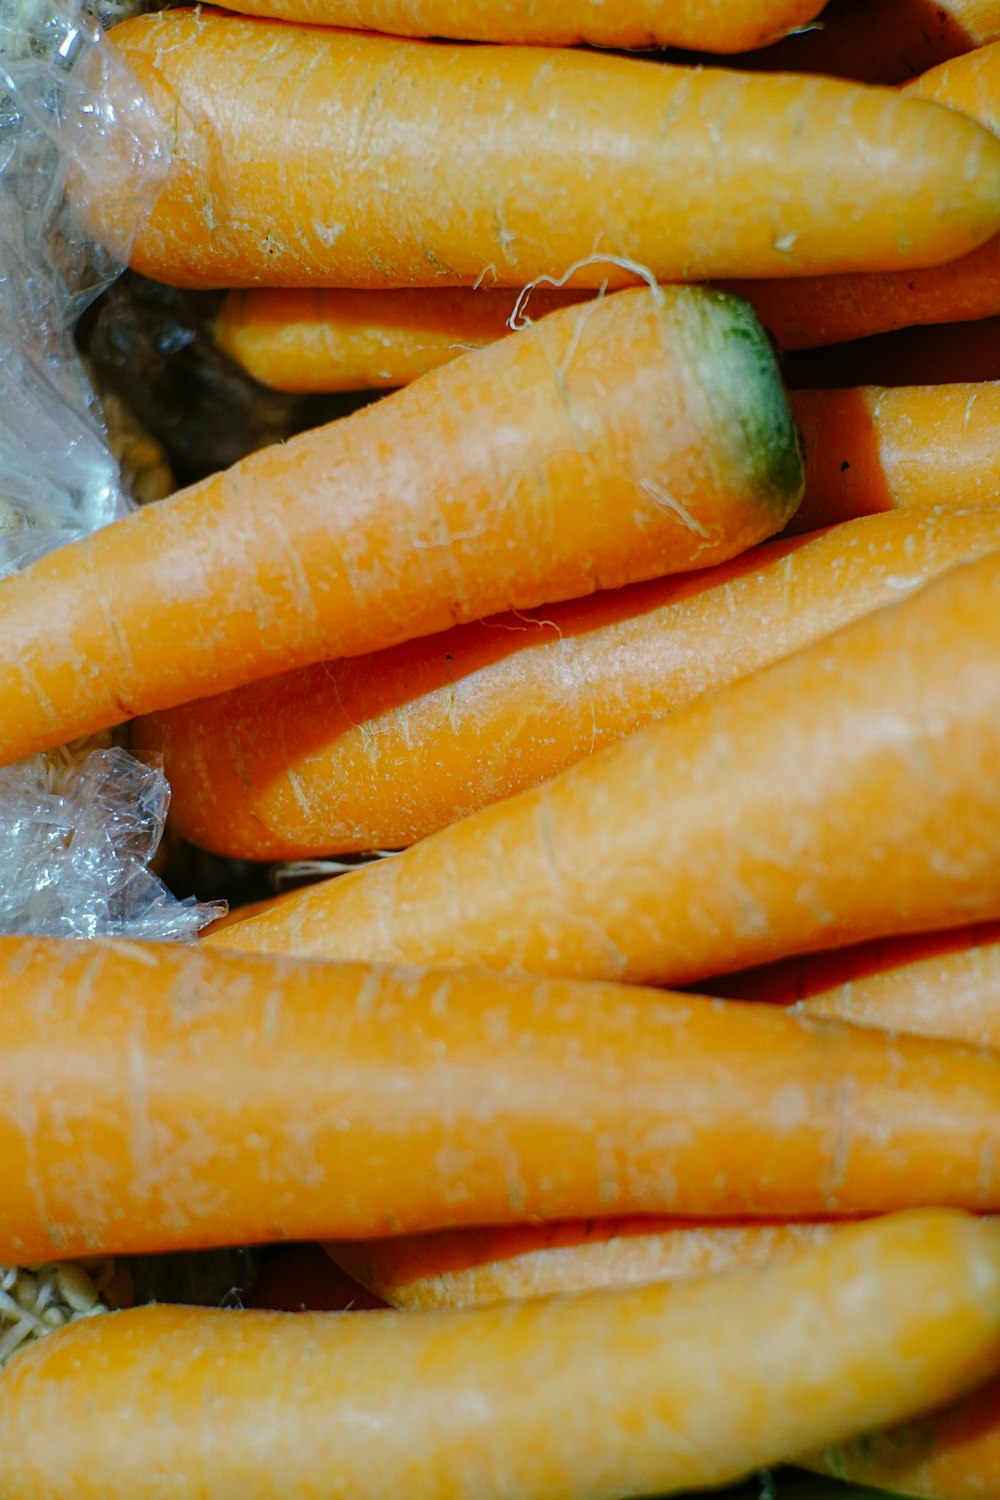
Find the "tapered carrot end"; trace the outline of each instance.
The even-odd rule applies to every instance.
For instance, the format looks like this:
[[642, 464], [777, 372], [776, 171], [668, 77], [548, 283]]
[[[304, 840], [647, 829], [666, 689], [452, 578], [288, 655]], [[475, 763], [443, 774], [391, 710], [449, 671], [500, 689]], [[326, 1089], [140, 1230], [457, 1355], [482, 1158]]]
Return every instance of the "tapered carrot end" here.
[[743, 470], [748, 488], [762, 502], [772, 507], [784, 525], [801, 503], [804, 487], [803, 450], [800, 435], [786, 396], [774, 348], [750, 305], [731, 293], [706, 292], [708, 303], [703, 325], [707, 358], [716, 372], [719, 422], [726, 427], [735, 465]]

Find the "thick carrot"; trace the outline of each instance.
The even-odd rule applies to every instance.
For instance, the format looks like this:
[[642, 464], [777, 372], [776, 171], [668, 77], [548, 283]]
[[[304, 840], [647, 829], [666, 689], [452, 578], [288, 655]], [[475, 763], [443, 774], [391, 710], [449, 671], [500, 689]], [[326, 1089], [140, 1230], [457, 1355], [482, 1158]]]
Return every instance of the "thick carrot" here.
[[962, 1400], [934, 1414], [885, 1431], [831, 1447], [796, 1461], [818, 1472], [873, 1486], [879, 1491], [931, 1500], [986, 1500], [1000, 1493], [1000, 1380], [994, 1379]]
[[24, 1264], [83, 1254], [126, 1253], [279, 1240], [366, 1238], [466, 1225], [643, 1214], [730, 1220], [845, 1217], [931, 1203], [989, 1211], [1000, 1208], [1000, 1053], [938, 1039], [901, 1037], [760, 1005], [565, 981], [528, 981], [476, 972], [396, 970], [228, 955], [197, 947], [0, 938], [5, 1045], [0, 1056], [0, 1154], [6, 1178], [0, 1204], [0, 1262]]
[[459, 360], [372, 407], [273, 447], [44, 559], [0, 584], [6, 651], [0, 671], [0, 761], [8, 761], [129, 717], [330, 656], [361, 654], [501, 609], [526, 607], [724, 559], [781, 528], [801, 497], [801, 466], [797, 437], [770, 348], [744, 304], [697, 288], [640, 289], [555, 313], [513, 338]]
[[[246, 372], [272, 389], [301, 394], [399, 387], [448, 362], [470, 348], [479, 348], [508, 334], [520, 293], [498, 288], [429, 288], [374, 290], [257, 287], [231, 291], [225, 297], [214, 324], [216, 343]], [[533, 292], [525, 309], [532, 319], [590, 296], [590, 292], [538, 289]]]
[[761, 1224], [685, 1224], [678, 1221], [645, 1217], [470, 1228], [376, 1240], [327, 1242], [327, 1252], [351, 1277], [393, 1306], [407, 1311], [472, 1305], [706, 1275], [741, 1265], [761, 1265], [795, 1246], [822, 1241], [837, 1231], [836, 1222], [820, 1221]]
[[865, 387], [850, 390], [798, 391], [791, 402], [805, 442], [807, 483], [804, 500], [790, 526], [793, 531], [806, 531], [891, 508], [986, 501], [1000, 497], [1000, 382], [895, 388]]
[[994, 772], [1000, 760], [1000, 555], [952, 568], [899, 603], [881, 609], [646, 728], [530, 791], [479, 811], [391, 859], [297, 893], [278, 908], [223, 929], [204, 940], [227, 947], [432, 963], [475, 963], [529, 972], [681, 983], [785, 956], [883, 936], [1000, 917], [996, 861], [1000, 824]]
[[930, 1211], [854, 1227], [767, 1265], [696, 1280], [456, 1311], [283, 1314], [153, 1306], [111, 1315], [56, 1334], [17, 1355], [4, 1375], [0, 1422], [6, 1500], [132, 1500], [139, 1494], [164, 1499], [312, 1500], [319, 1495], [454, 1500], [650, 1495], [724, 1483], [798, 1450], [842, 1441], [863, 1428], [899, 1421], [962, 1393], [1000, 1365], [1000, 1231], [962, 1216]]
[[172, 820], [184, 837], [213, 851], [253, 859], [307, 858], [337, 852], [406, 846], [484, 805], [527, 788], [722, 685], [805, 645], [959, 562], [1000, 549], [1000, 505], [873, 515], [804, 540], [775, 542], [715, 568], [545, 609], [494, 618], [368, 656], [317, 665], [133, 722], [132, 745], [163, 753], [172, 792]]
[[[163, 115], [175, 122], [174, 152], [165, 187], [137, 240], [131, 264], [149, 276], [187, 286], [326, 285], [377, 287], [490, 283], [518, 286], [540, 275], [561, 276], [577, 261], [579, 285], [623, 284], [633, 273], [607, 260], [627, 256], [664, 281], [931, 265], [975, 249], [1000, 225], [1000, 143], [976, 123], [938, 105], [832, 80], [689, 69], [566, 49], [469, 47], [227, 16], [219, 12], [175, 10], [136, 18], [114, 29], [119, 50]], [[120, 237], [113, 194], [106, 219], [89, 227]]]
[[443, 38], [567, 47], [578, 43], [619, 48], [670, 47], [698, 49], [716, 53], [732, 53], [767, 45], [813, 19], [822, 7], [822, 0], [714, 0], [674, 0], [667, 6], [660, 0], [632, 0], [608, 7], [585, 0], [508, 0], [501, 8], [492, 0], [359, 0], [239, 0], [228, 8], [247, 14], [412, 37]]
[[[948, 265], [882, 274], [860, 271], [833, 277], [808, 277], [791, 284], [782, 281], [730, 282], [729, 289], [748, 297], [779, 345], [786, 350], [836, 343], [907, 326], [993, 317], [1000, 313], [1000, 236]], [[925, 98], [967, 114], [1000, 135], [1000, 41], [934, 68], [907, 85], [902, 92], [909, 98]], [[1000, 7], [991, 0], [996, 30], [1000, 34]], [[859, 33], [859, 45], [868, 48], [868, 28]]]

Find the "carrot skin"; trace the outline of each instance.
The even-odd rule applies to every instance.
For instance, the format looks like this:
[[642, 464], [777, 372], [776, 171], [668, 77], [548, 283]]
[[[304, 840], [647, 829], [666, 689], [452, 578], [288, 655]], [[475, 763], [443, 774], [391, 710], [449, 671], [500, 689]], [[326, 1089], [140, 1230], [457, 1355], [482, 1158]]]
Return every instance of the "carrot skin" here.
[[646, 1217], [471, 1228], [374, 1240], [328, 1242], [325, 1247], [331, 1258], [362, 1285], [393, 1306], [408, 1311], [476, 1305], [712, 1274], [740, 1265], [762, 1265], [790, 1249], [829, 1238], [839, 1228], [834, 1220], [765, 1224], [692, 1224]]
[[335, 852], [406, 846], [486, 804], [521, 791], [732, 680], [800, 648], [959, 562], [1000, 549], [1000, 505], [875, 515], [804, 540], [774, 542], [712, 569], [538, 610], [479, 622], [351, 661], [328, 662], [133, 722], [132, 746], [162, 753], [172, 790], [171, 819], [184, 838], [220, 853], [257, 860], [319, 857]]
[[0, 1204], [0, 1263], [26, 1264], [77, 1255], [132, 1253], [287, 1240], [369, 1238], [465, 1225], [639, 1214], [721, 1219], [842, 1218], [934, 1203], [990, 1212], [1000, 1207], [1000, 1054], [931, 1038], [901, 1037], [761, 1006], [619, 987], [513, 980], [478, 972], [407, 971], [273, 960], [159, 945], [3, 938], [0, 947], [6, 1018], [0, 1093], [0, 1144], [7, 1182]]
[[657, 0], [632, 0], [625, 6], [606, 7], [570, 0], [516, 0], [500, 9], [490, 0], [462, 0], [350, 0], [240, 0], [228, 8], [245, 14], [410, 37], [452, 38], [495, 43], [567, 47], [581, 43], [618, 48], [678, 47], [729, 54], [765, 45], [813, 19], [821, 8], [822, 0], [729, 0], [722, 4], [702, 0], [688, 0], [665, 7]]
[[930, 1500], [982, 1500], [1000, 1490], [1000, 1380], [994, 1379], [958, 1402], [937, 1413], [796, 1459], [797, 1463], [812, 1470], [896, 1494]]
[[807, 483], [803, 502], [790, 524], [791, 532], [808, 531], [893, 508], [988, 501], [1000, 496], [1000, 381], [888, 389], [876, 386], [845, 390], [795, 392], [791, 400], [805, 445]]
[[[974, 122], [936, 104], [830, 80], [691, 69], [564, 49], [448, 45], [176, 9], [135, 18], [114, 29], [117, 47], [163, 116], [175, 123], [172, 160], [164, 190], [136, 240], [131, 264], [145, 275], [188, 287], [521, 285], [539, 276], [562, 277], [578, 261], [577, 286], [627, 285], [635, 275], [613, 264], [615, 256], [641, 263], [662, 282], [730, 276], [787, 276], [936, 264], [973, 250], [1000, 226], [1000, 143]], [[122, 237], [113, 194], [103, 215], [98, 202], [88, 226], [99, 237]], [[716, 144], [725, 121], [725, 151]]]
[[0, 761], [11, 761], [129, 717], [332, 656], [361, 654], [506, 608], [523, 608], [731, 557], [783, 526], [801, 497], [802, 472], [797, 436], [770, 347], [745, 305], [699, 288], [626, 291], [580, 309], [564, 308], [509, 340], [465, 357], [374, 406], [250, 456], [229, 469], [49, 556], [0, 586], [8, 653], [0, 672]]
[[941, 928], [1000, 917], [995, 869], [1000, 829], [994, 770], [1000, 759], [1000, 555], [951, 568], [898, 603], [882, 608], [639, 731], [540, 786], [473, 814], [390, 859], [297, 893], [278, 908], [212, 934], [205, 942], [238, 949], [441, 964], [484, 964], [494, 969], [672, 984], [890, 934]]
[[[857, 1226], [766, 1266], [675, 1285], [664, 1284], [484, 1308], [431, 1313], [289, 1314], [152, 1306], [85, 1321], [17, 1354], [5, 1374], [0, 1426], [6, 1500], [236, 1500], [311, 1500], [319, 1494], [349, 1494], [368, 1500], [405, 1494], [417, 1500], [486, 1500], [514, 1493], [531, 1500], [652, 1494], [725, 1483], [797, 1450], [839, 1442], [862, 1428], [897, 1421], [956, 1396], [1000, 1364], [1000, 1235], [995, 1227], [937, 1210]], [[748, 1343], [769, 1350], [766, 1362], [747, 1360]]]

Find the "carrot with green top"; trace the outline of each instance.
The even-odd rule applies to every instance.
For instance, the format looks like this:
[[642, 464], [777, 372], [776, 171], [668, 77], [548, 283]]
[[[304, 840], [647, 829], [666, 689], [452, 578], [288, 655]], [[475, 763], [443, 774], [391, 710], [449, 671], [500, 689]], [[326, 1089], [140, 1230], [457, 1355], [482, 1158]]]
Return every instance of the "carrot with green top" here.
[[7, 653], [0, 671], [0, 763], [128, 718], [329, 657], [365, 653], [504, 609], [521, 608], [724, 560], [781, 528], [799, 501], [803, 481], [797, 436], [770, 347], [744, 303], [699, 288], [639, 289], [554, 313], [511, 339], [463, 358], [372, 407], [249, 456], [233, 467], [56, 552], [0, 584]]
[[490, 802], [523, 790], [705, 694], [813, 641], [955, 564], [1000, 549], [1000, 505], [873, 515], [804, 540], [774, 542], [711, 569], [554, 606], [492, 618], [371, 655], [320, 664], [132, 722], [132, 746], [162, 753], [172, 791], [171, 820], [185, 839], [220, 853], [257, 860], [321, 857], [330, 853], [406, 846]]
[[822, 0], [678, 0], [631, 0], [611, 6], [595, 5], [592, 0], [509, 0], [500, 8], [491, 0], [379, 0], [239, 0], [228, 8], [247, 14], [403, 36], [566, 47], [580, 43], [617, 48], [678, 47], [732, 53], [766, 45], [812, 20], [822, 7]]
[[988, 1212], [1000, 1207], [1000, 1053], [933, 1038], [902, 1037], [764, 1006], [630, 988], [458, 972], [288, 961], [168, 945], [3, 937], [0, 942], [5, 1024], [0, 1066], [0, 1156], [6, 1172], [0, 1207], [0, 1263], [27, 1264], [77, 1256], [134, 1253], [289, 1240], [367, 1239], [469, 1225], [641, 1214], [718, 1219], [842, 1218], [934, 1203]]
[[495, 969], [676, 984], [789, 956], [884, 936], [1000, 917], [996, 867], [1000, 822], [994, 775], [1000, 758], [1000, 554], [951, 569], [914, 592], [648, 726], [538, 787], [479, 811], [389, 860], [296, 893], [279, 907], [214, 933], [204, 941], [238, 949], [440, 964], [483, 964]]
[[[767, 1265], [694, 1280], [452, 1312], [292, 1314], [153, 1306], [109, 1315], [53, 1335], [16, 1357], [3, 1376], [0, 1432], [5, 1500], [132, 1500], [141, 1493], [162, 1500], [274, 1500], [349, 1493], [361, 1500], [485, 1500], [661, 1494], [726, 1483], [799, 1450], [842, 1442], [860, 1430], [899, 1421], [955, 1398], [1000, 1366], [1000, 1230], [960, 1215], [928, 1210], [851, 1228]], [[767, 1349], [767, 1360], [748, 1359], [747, 1348]]]
[[[935, 104], [832, 80], [691, 69], [564, 49], [466, 46], [295, 25], [200, 10], [174, 10], [126, 21], [112, 33], [120, 54], [175, 132], [165, 187], [135, 242], [131, 265], [148, 276], [188, 287], [521, 285], [540, 276], [563, 277], [576, 265], [575, 284], [596, 287], [634, 281], [636, 261], [662, 282], [725, 276], [779, 276], [937, 264], [974, 249], [1000, 227], [1000, 143], [975, 122]], [[121, 238], [115, 194], [88, 224], [97, 237]]]

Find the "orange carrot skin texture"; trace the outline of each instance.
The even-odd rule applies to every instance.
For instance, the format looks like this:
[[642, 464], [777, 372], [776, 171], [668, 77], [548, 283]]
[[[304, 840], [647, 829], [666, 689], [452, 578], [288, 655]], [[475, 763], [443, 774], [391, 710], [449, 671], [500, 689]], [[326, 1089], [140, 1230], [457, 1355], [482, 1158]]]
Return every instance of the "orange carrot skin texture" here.
[[[6, 1500], [271, 1500], [350, 1494], [362, 1500], [483, 1500], [513, 1494], [532, 1500], [660, 1494], [725, 1483], [792, 1452], [838, 1442], [863, 1428], [902, 1420], [962, 1393], [1000, 1364], [1000, 1236], [995, 1226], [931, 1210], [854, 1227], [769, 1265], [678, 1284], [662, 1284], [480, 1308], [401, 1315], [395, 1311], [295, 1314], [151, 1306], [84, 1321], [17, 1354], [4, 1374], [0, 1426]], [[747, 1360], [748, 1341], [769, 1351], [765, 1362]]]
[[826, 1239], [838, 1229], [834, 1222], [719, 1225], [685, 1225], [669, 1219], [633, 1218], [471, 1228], [379, 1240], [330, 1242], [325, 1246], [330, 1256], [362, 1285], [396, 1307], [408, 1311], [474, 1305], [711, 1274], [739, 1265], [762, 1265], [793, 1247]]
[[491, 0], [462, 1], [450, 0], [242, 0], [230, 8], [246, 14], [414, 37], [446, 37], [486, 42], [568, 47], [578, 43], [619, 48], [679, 47], [729, 54], [765, 45], [813, 19], [823, 0], [726, 0], [722, 5], [705, 0], [682, 0], [681, 4], [652, 0], [629, 0], [629, 4], [605, 7], [581, 0], [517, 0], [500, 8]]
[[828, 391], [815, 390], [795, 392], [790, 400], [805, 443], [807, 484], [803, 502], [790, 524], [793, 531], [807, 531], [892, 508], [989, 501], [1000, 497], [1000, 382], [895, 388], [870, 387]]
[[954, 567], [913, 594], [721, 689], [535, 788], [470, 816], [393, 858], [300, 892], [279, 907], [215, 933], [206, 941], [238, 949], [426, 963], [475, 963], [514, 971], [673, 984], [894, 933], [942, 928], [1000, 916], [1000, 895], [995, 876], [1000, 827], [994, 772], [1000, 758], [1000, 555]]
[[371, 656], [325, 663], [133, 722], [132, 746], [162, 753], [172, 790], [171, 819], [184, 838], [220, 853], [257, 860], [318, 857], [335, 852], [407, 846], [478, 808], [532, 786], [683, 705], [812, 641], [961, 561], [1000, 549], [1000, 505], [877, 514], [810, 538], [768, 544], [708, 571], [633, 586], [624, 591], [466, 625]]
[[[956, 262], [907, 272], [852, 272], [829, 278], [809, 277], [792, 284], [784, 281], [730, 282], [729, 289], [746, 296], [781, 347], [788, 350], [832, 344], [908, 326], [987, 318], [1000, 314], [1000, 237], [995, 237]], [[909, 97], [929, 100], [968, 114], [996, 134], [1000, 134], [1000, 46], [998, 42], [936, 66], [905, 86], [903, 93]], [[1000, 7], [990, 0], [990, 18], [984, 12], [980, 21], [1000, 36]], [[861, 33], [861, 46], [869, 48], [867, 26]]]
[[[1000, 142], [954, 110], [838, 81], [691, 69], [564, 49], [471, 47], [301, 26], [209, 12], [177, 10], [128, 20], [113, 32], [120, 52], [174, 131], [173, 156], [165, 187], [136, 242], [131, 265], [152, 278], [192, 287], [521, 285], [541, 275], [558, 277], [596, 253], [639, 261], [663, 282], [725, 276], [781, 276], [936, 264], [977, 248], [1000, 224]], [[635, 277], [605, 260], [593, 260], [575, 277], [576, 285], [624, 284]], [[117, 232], [111, 199], [108, 222], [89, 225], [97, 236]], [[720, 120], [727, 122], [726, 150], [717, 145]]]
[[8, 1181], [0, 1205], [0, 1254], [7, 1265], [85, 1254], [133, 1253], [263, 1241], [366, 1238], [477, 1224], [644, 1214], [717, 1219], [841, 1218], [933, 1203], [987, 1212], [1000, 1208], [1000, 1053], [932, 1038], [900, 1037], [759, 1005], [556, 981], [530, 983], [479, 972], [405, 971], [232, 956], [198, 948], [4, 937], [0, 942], [5, 1013], [0, 1140]]
[[[519, 294], [509, 289], [481, 288], [410, 289], [360, 292], [355, 289], [257, 288], [228, 292], [215, 324], [216, 343], [246, 372], [272, 389], [301, 394], [399, 387], [450, 361], [469, 348], [478, 348], [507, 335]], [[588, 292], [536, 289], [525, 309], [533, 319], [589, 296]]]
[[997, 1493], [1000, 1483], [1000, 1380], [994, 1379], [958, 1402], [933, 1415], [796, 1459], [799, 1464], [820, 1472], [910, 1497], [925, 1497], [929, 1500], [982, 1500]]
[[2, 581], [0, 601], [10, 651], [0, 674], [0, 760], [8, 761], [129, 717], [333, 656], [361, 654], [506, 608], [523, 608], [717, 561], [738, 553], [786, 524], [802, 493], [798, 440], [771, 351], [744, 304], [696, 288], [640, 289], [555, 313], [512, 338], [468, 356], [362, 411], [267, 449]]

